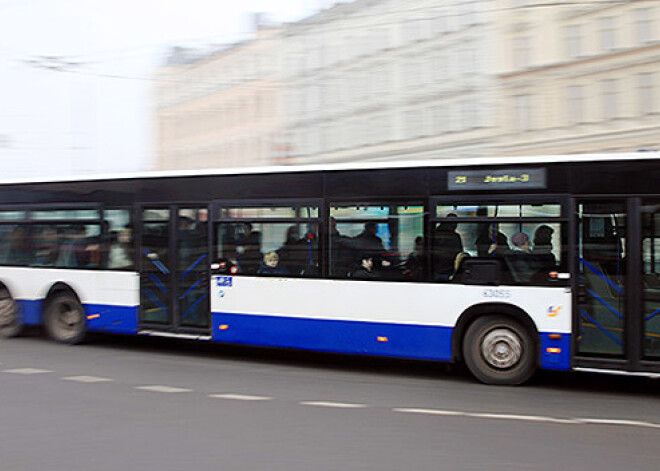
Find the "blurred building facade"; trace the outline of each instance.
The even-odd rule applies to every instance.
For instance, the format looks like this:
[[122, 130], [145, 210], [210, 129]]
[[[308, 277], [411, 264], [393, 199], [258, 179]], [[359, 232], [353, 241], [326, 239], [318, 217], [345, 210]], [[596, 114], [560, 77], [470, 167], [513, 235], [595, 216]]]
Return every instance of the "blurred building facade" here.
[[500, 80], [504, 128], [499, 140], [497, 155], [527, 155], [628, 151], [660, 148], [660, 2], [644, 0], [611, 2], [605, 1], [576, 2], [577, 5], [562, 5], [550, 0], [508, 0], [510, 9], [498, 11], [498, 22], [501, 30], [498, 55], [502, 58]]
[[288, 27], [284, 36], [284, 61], [283, 79], [286, 107], [286, 138], [291, 150], [288, 163], [315, 163], [374, 160], [378, 161], [487, 155], [497, 133], [493, 110], [497, 78], [494, 71], [495, 33], [491, 1], [459, 0], [359, 0], [339, 5]]
[[281, 48], [281, 27], [262, 27], [251, 40], [209, 52], [175, 49], [170, 56], [167, 64], [158, 71], [156, 78], [157, 166], [161, 170], [266, 165], [271, 163], [283, 125], [278, 74], [279, 52]]
[[296, 23], [278, 27], [260, 28], [251, 40], [206, 55], [177, 50], [157, 76], [158, 168], [167, 169], [368, 161], [404, 160], [625, 151], [643, 148], [660, 149], [660, 3], [652, 0], [556, 2], [551, 0], [358, 0], [340, 3]]

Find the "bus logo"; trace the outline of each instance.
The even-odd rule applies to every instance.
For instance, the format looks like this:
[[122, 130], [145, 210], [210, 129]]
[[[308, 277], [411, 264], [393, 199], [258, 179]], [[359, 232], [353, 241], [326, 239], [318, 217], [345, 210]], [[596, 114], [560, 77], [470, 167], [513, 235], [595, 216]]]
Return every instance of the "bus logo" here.
[[232, 287], [232, 284], [233, 278], [228, 276], [218, 276], [217, 279], [216, 283], [217, 287]]
[[548, 317], [554, 317], [558, 316], [560, 311], [562, 308], [562, 306], [556, 306], [558, 307], [552, 306], [551, 305], [548, 309], [547, 313]]

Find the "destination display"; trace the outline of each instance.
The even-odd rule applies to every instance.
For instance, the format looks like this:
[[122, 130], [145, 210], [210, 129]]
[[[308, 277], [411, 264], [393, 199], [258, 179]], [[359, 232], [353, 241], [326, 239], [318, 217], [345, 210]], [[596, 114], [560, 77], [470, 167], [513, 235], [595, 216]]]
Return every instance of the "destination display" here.
[[481, 170], [453, 171], [448, 171], [448, 191], [469, 190], [499, 190], [522, 189], [543, 189], [547, 187], [546, 168], [537, 168], [535, 169], [501, 169], [493, 170], [485, 169]]

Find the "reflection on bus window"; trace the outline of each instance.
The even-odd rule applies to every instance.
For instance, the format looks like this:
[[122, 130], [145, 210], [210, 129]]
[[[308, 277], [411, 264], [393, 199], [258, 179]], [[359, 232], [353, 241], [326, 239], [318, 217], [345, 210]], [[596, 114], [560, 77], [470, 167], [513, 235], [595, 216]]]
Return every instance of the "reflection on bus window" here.
[[486, 222], [462, 223], [455, 219], [449, 218], [444, 222], [436, 224], [431, 243], [433, 280], [438, 282], [459, 281], [456, 275], [465, 259], [470, 257], [499, 259], [504, 276], [503, 282], [530, 284], [545, 284], [549, 273], [565, 267], [565, 261], [562, 257], [566, 249], [565, 244], [562, 240], [561, 224], [556, 222], [540, 223], [490, 223]]
[[[234, 267], [234, 273], [250, 275], [286, 274], [292, 276], [317, 276], [320, 272], [319, 268], [318, 225], [310, 223], [276, 222], [263, 223], [259, 222], [245, 222], [241, 223], [222, 223], [218, 225], [217, 236], [217, 259]], [[265, 264], [264, 255], [274, 252], [277, 256], [277, 273], [264, 267], [269, 265]], [[271, 261], [276, 258], [271, 256]]]
[[[353, 203], [332, 203], [330, 211], [330, 275], [339, 278], [357, 278], [355, 274], [362, 275], [366, 269], [369, 273], [369, 279], [400, 280], [410, 279], [421, 280], [425, 275], [425, 263], [423, 231], [424, 207], [418, 204], [403, 205], [399, 204], [365, 205]], [[369, 260], [373, 267], [365, 269], [365, 260]]]

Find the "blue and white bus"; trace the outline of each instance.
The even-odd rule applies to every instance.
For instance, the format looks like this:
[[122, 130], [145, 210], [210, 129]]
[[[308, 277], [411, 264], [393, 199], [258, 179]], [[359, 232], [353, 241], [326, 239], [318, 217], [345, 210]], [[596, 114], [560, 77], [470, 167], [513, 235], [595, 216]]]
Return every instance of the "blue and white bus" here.
[[90, 332], [169, 336], [233, 344], [464, 363], [479, 380], [493, 384], [521, 384], [538, 369], [567, 370], [582, 369], [650, 374], [660, 372], [660, 251], [660, 158], [650, 153], [394, 163], [183, 172], [39, 181], [8, 181], [0, 184], [0, 329], [5, 336], [17, 335], [25, 325], [43, 325], [47, 334], [60, 343], [78, 343]]

